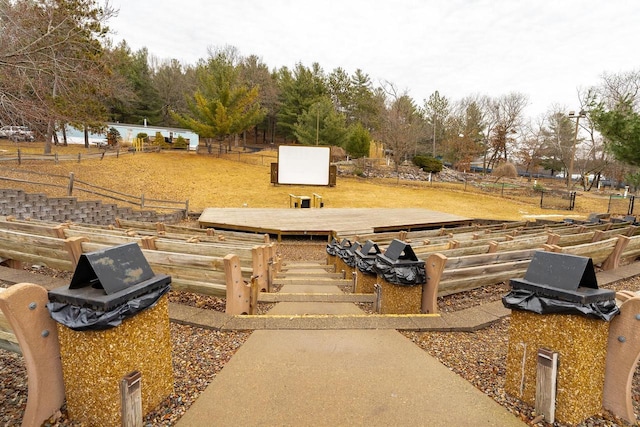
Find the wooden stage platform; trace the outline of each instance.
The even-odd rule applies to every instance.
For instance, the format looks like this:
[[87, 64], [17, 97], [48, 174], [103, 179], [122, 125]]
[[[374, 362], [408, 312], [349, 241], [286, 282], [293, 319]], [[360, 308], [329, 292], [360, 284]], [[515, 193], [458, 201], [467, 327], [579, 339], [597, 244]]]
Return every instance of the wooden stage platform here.
[[383, 208], [372, 209], [362, 208], [310, 208], [306, 209], [246, 208], [206, 208], [199, 218], [199, 224], [203, 228], [263, 233], [277, 236], [279, 241], [283, 236], [324, 236], [328, 238], [336, 234], [340, 235], [391, 231], [428, 229], [442, 227], [464, 225], [471, 223], [472, 219], [450, 214], [423, 209], [405, 209]]

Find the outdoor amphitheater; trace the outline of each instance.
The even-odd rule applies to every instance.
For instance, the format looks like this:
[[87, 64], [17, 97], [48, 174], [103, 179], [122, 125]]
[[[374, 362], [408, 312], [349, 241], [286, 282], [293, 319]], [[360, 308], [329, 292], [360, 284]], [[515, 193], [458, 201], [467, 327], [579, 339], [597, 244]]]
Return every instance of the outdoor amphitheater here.
[[[499, 214], [482, 216], [464, 206], [439, 212], [436, 197], [407, 204], [398, 183], [385, 184], [383, 193], [395, 206], [360, 206], [370, 202], [365, 192], [340, 203], [341, 177], [335, 187], [263, 185], [264, 198], [276, 197], [278, 206], [260, 207], [256, 201], [236, 206], [198, 206], [193, 199], [166, 210], [166, 201], [142, 196], [144, 207], [133, 207], [92, 194], [90, 198], [55, 196], [14, 187], [32, 188], [23, 182], [0, 191], [0, 309], [0, 363], [3, 367], [3, 422], [7, 425], [365, 425], [628, 425], [634, 424], [639, 386], [635, 373], [640, 349], [640, 336], [634, 326], [638, 311], [640, 232], [628, 198], [617, 198], [621, 213], [545, 210], [495, 195], [489, 204], [533, 212], [532, 218], [506, 219]], [[445, 187], [481, 204], [487, 197]], [[267, 181], [266, 166], [258, 170]], [[76, 191], [83, 181], [75, 176]]]

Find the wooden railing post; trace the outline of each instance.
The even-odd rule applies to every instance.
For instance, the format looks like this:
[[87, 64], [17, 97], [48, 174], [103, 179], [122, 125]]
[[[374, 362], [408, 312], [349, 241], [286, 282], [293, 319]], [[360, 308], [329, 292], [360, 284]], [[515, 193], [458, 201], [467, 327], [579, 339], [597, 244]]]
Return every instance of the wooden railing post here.
[[68, 196], [72, 196], [74, 183], [74, 173], [72, 172], [70, 172], [68, 188], [68, 193], [67, 191]]

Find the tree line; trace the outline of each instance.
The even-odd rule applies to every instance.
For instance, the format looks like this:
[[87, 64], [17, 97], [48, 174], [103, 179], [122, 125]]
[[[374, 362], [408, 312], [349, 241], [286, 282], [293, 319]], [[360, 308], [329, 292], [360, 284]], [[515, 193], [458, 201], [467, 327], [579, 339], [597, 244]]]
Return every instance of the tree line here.
[[115, 46], [109, 37], [108, 22], [118, 11], [95, 0], [1, 0], [0, 5], [0, 122], [4, 125], [28, 125], [46, 141], [45, 153], [51, 152], [51, 144], [59, 143], [56, 130], [71, 126], [88, 132], [104, 132], [106, 122], [186, 127], [197, 132], [210, 149], [216, 144], [299, 142], [303, 144], [340, 146], [353, 158], [367, 157], [371, 140], [381, 141], [397, 167], [419, 155], [437, 158], [459, 170], [471, 170], [472, 163], [486, 171], [508, 162], [517, 164], [525, 172], [533, 173], [543, 168], [550, 174], [574, 172], [583, 176], [605, 176], [639, 185], [640, 146], [638, 96], [640, 71], [603, 74], [601, 84], [578, 92], [576, 114], [569, 116], [567, 106], [551, 105], [547, 113], [537, 118], [525, 117], [527, 94], [471, 95], [455, 101], [436, 91], [420, 103], [388, 81], [375, 83], [361, 68], [350, 74], [340, 67], [328, 72], [317, 63], [270, 69], [257, 55], [243, 56], [234, 46], [210, 47], [207, 57], [186, 65], [175, 59], [159, 60], [144, 48], [134, 52], [124, 41]]

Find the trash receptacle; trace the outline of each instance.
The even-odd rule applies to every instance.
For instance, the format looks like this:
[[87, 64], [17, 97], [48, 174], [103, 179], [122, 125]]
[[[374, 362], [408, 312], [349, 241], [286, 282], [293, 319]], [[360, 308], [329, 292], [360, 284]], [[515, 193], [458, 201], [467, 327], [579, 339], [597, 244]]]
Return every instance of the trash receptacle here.
[[615, 301], [615, 291], [598, 288], [593, 264], [590, 258], [565, 254], [540, 251], [536, 252], [523, 279], [511, 279], [511, 292], [503, 297], [503, 306], [512, 309], [510, 324], [505, 388], [508, 393], [536, 407], [536, 412], [545, 416], [545, 421], [552, 423], [556, 420], [564, 423], [577, 424], [602, 410], [602, 402], [609, 326], [609, 322], [619, 311]]
[[354, 253], [360, 246], [360, 242], [353, 242], [353, 243], [342, 246], [338, 249], [336, 263], [336, 272], [344, 271], [345, 278], [350, 279], [355, 266]]
[[327, 265], [335, 266], [339, 242], [338, 241], [334, 236], [331, 240], [331, 242], [326, 245], [327, 259]]
[[423, 285], [426, 281], [425, 264], [423, 260], [419, 260], [412, 249], [411, 245], [397, 239], [394, 239], [383, 254], [376, 255], [375, 267], [378, 283], [381, 289], [380, 301], [378, 305], [382, 314], [416, 314], [421, 312], [421, 306]]
[[70, 418], [90, 425], [120, 426], [123, 410], [121, 382], [135, 372], [141, 373], [141, 409], [143, 415], [153, 409], [173, 391], [173, 379], [167, 293], [170, 289], [171, 277], [161, 274], [154, 274], [138, 245], [131, 243], [81, 255], [69, 285], [49, 291], [49, 302], [47, 306], [52, 317], [57, 323], [67, 407]]
[[355, 281], [355, 293], [374, 293], [374, 288], [377, 278], [377, 274], [375, 270], [375, 265], [376, 255], [380, 254], [381, 252], [377, 244], [370, 240], [368, 240], [364, 245], [355, 251], [356, 276]]
[[328, 265], [334, 266], [336, 272], [340, 271], [337, 268], [339, 261], [339, 257], [338, 255], [340, 250], [344, 247], [351, 247], [351, 241], [346, 238], [339, 242], [334, 238], [331, 243], [327, 246], [327, 250], [328, 256], [327, 261]]

